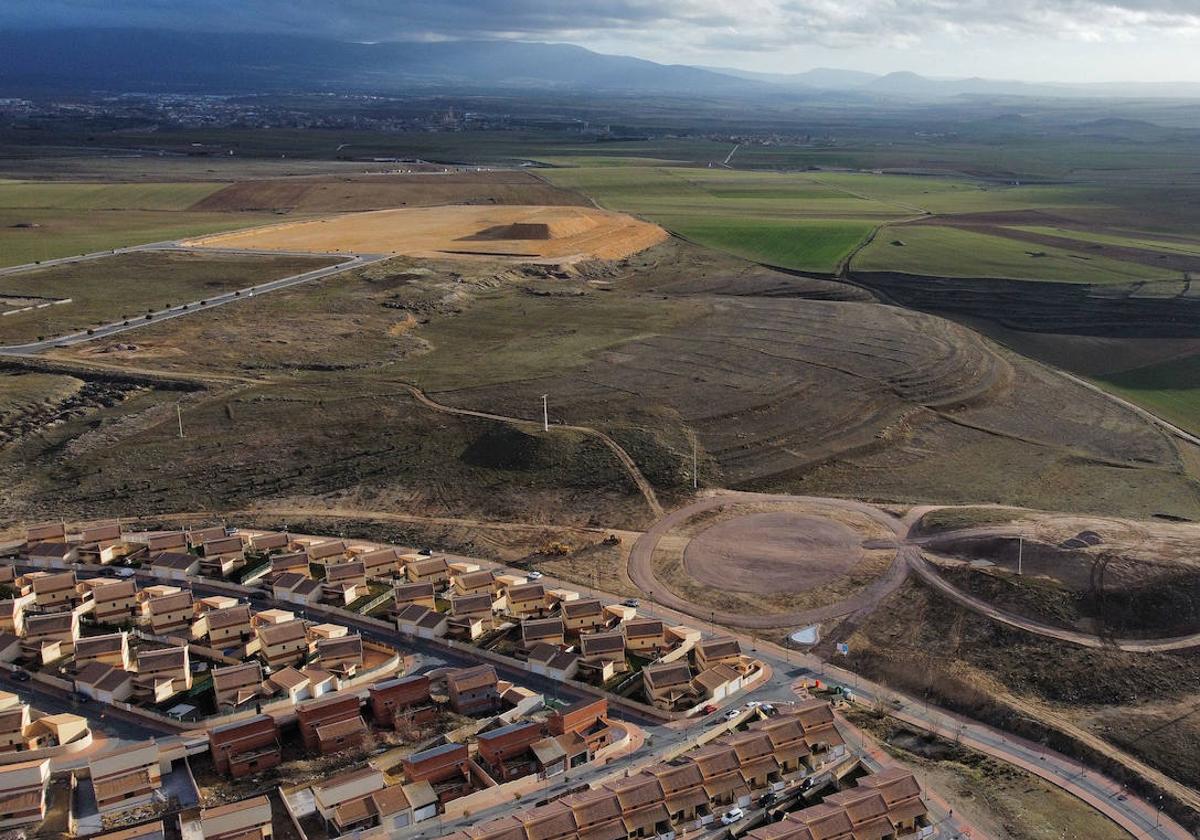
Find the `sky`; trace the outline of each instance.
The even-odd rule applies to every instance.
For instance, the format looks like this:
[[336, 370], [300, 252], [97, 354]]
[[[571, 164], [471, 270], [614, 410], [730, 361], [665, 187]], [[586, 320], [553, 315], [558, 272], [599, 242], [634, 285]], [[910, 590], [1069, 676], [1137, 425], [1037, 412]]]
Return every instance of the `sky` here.
[[884, 73], [903, 70], [941, 77], [978, 76], [1039, 81], [1200, 81], [1200, 0], [185, 0], [3, 0], [0, 4], [0, 27], [144, 27], [202, 31], [320, 34], [354, 41], [468, 39], [515, 39], [574, 43], [600, 51], [666, 62], [733, 67], [763, 72], [792, 73], [824, 66]]

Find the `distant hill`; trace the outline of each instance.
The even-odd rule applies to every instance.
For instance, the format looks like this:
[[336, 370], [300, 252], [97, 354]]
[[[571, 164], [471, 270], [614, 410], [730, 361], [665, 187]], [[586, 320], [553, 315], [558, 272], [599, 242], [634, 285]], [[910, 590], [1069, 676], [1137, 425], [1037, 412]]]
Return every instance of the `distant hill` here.
[[399, 93], [417, 88], [465, 91], [518, 90], [645, 94], [830, 102], [864, 102], [898, 100], [938, 102], [963, 97], [1163, 97], [1200, 98], [1200, 84], [1038, 84], [977, 78], [940, 80], [905, 71], [881, 76], [856, 70], [821, 68], [794, 74], [775, 74], [731, 69], [662, 64], [632, 57], [601, 54], [574, 45], [507, 41], [349, 43], [321, 37], [110, 29], [67, 29], [63, 30], [0, 31], [0, 95], [16, 96], [45, 92], [160, 92], [233, 93], [300, 91]]
[[702, 95], [751, 93], [764, 90], [764, 84], [687, 66], [665, 65], [634, 58], [599, 54], [574, 45], [506, 41], [355, 44], [313, 37], [189, 33], [137, 30], [0, 31], [0, 89], [10, 95], [26, 90], [79, 90], [243, 92], [307, 89], [394, 91], [417, 85], [483, 88], [586, 88], [591, 90]]

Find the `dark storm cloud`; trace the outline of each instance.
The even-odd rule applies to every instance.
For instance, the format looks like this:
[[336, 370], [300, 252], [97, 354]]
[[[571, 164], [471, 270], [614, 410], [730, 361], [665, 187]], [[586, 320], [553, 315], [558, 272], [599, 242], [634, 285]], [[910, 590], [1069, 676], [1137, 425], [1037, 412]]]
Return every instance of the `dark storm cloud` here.
[[634, 39], [767, 50], [800, 43], [848, 44], [915, 41], [925, 37], [1028, 33], [1082, 40], [1122, 40], [1148, 30], [1200, 30], [1200, 8], [1195, 0], [848, 0], [514, 0], [187, 0], [29, 0], [0, 4], [0, 26], [138, 26], [189, 30], [305, 33], [368, 41], [440, 38], [525, 38], [575, 40], [626, 35]]

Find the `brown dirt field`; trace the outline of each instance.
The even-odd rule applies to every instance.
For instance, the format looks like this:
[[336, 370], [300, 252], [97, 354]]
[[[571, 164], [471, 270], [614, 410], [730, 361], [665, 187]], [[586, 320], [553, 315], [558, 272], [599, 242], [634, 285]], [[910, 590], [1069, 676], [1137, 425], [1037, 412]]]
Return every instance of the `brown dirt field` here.
[[528, 262], [552, 261], [570, 263], [588, 259], [620, 259], [664, 241], [668, 235], [659, 227], [625, 215], [591, 208], [561, 208], [538, 206], [456, 206], [375, 211], [263, 227], [190, 240], [187, 244], [194, 247], [243, 248], [276, 251], [386, 253], [423, 257], [485, 258]]
[[690, 541], [684, 551], [684, 568], [696, 581], [715, 587], [761, 595], [805, 591], [829, 584], [852, 571], [864, 556], [861, 537], [845, 525], [825, 519], [786, 512], [756, 514], [724, 522], [702, 532]]
[[201, 200], [193, 210], [242, 211], [260, 209], [308, 213], [345, 212], [453, 204], [546, 205], [591, 206], [586, 198], [576, 193], [554, 187], [525, 172], [498, 171], [494, 172], [398, 173], [330, 177], [261, 179], [233, 184]]
[[[748, 612], [788, 612], [842, 601], [869, 585], [888, 569], [896, 553], [893, 549], [863, 549], [864, 542], [890, 537], [884, 527], [855, 512], [812, 507], [799, 503], [736, 504], [700, 513], [661, 539], [653, 559], [656, 577], [678, 594], [699, 605], [715, 609]], [[743, 551], [736, 541], [740, 538], [743, 545], [754, 545], [753, 551]], [[760, 536], [769, 531], [776, 539]]]

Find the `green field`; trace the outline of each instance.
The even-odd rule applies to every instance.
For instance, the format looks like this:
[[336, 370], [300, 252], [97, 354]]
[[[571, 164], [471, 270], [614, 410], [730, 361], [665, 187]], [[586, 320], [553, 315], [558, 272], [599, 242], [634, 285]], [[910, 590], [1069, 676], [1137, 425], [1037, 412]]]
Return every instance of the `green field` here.
[[113, 183], [0, 181], [0, 266], [10, 266], [239, 228], [274, 220], [272, 214], [194, 212], [187, 209], [197, 201], [226, 185], [217, 183]]
[[1096, 379], [1101, 387], [1143, 407], [1187, 431], [1200, 434], [1200, 356], [1190, 356]]
[[1175, 254], [1200, 255], [1200, 241], [1188, 241], [1180, 239], [1163, 239], [1131, 232], [1125, 235], [1084, 231], [1073, 228], [1066, 228], [1042, 226], [1014, 226], [1015, 230], [1074, 239], [1087, 242], [1136, 248], [1140, 248]]
[[808, 175], [642, 165], [624, 166], [603, 164], [549, 170], [544, 174], [556, 185], [581, 190], [607, 208], [645, 217], [694, 242], [752, 260], [792, 269], [831, 273], [881, 223], [914, 215], [912, 210], [893, 201], [861, 196], [838, 185], [823, 184]]
[[933, 276], [995, 278], [1098, 284], [1105, 283], [1125, 283], [1135, 280], [1180, 278], [1180, 273], [1096, 256], [1083, 251], [1077, 252], [949, 227], [935, 226], [897, 226], [883, 229], [872, 243], [855, 257], [852, 268], [861, 271], [890, 271]]
[[82, 331], [94, 326], [125, 318], [134, 319], [144, 316], [148, 309], [156, 310], [197, 300], [215, 294], [311, 270], [333, 262], [327, 259], [302, 257], [239, 257], [172, 252], [138, 252], [28, 271], [0, 277], [0, 293], [61, 299], [70, 298], [71, 302], [0, 318], [0, 343], [19, 343]]
[[0, 181], [0, 209], [34, 208], [72, 210], [184, 210], [207, 196], [229, 185], [224, 183], [103, 183], [16, 181]]
[[833, 272], [876, 227], [869, 222], [852, 220], [790, 221], [718, 216], [663, 216], [655, 220], [686, 239], [738, 256], [772, 265], [814, 272]]

